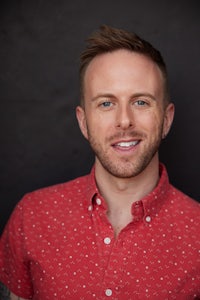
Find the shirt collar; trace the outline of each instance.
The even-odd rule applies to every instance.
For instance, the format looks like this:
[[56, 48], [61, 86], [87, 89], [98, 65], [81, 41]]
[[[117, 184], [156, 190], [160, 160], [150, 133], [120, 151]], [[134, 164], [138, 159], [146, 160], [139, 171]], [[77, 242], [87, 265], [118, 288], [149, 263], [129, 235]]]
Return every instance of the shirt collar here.
[[144, 219], [148, 222], [147, 220], [151, 220], [153, 217], [157, 216], [161, 208], [164, 204], [165, 202], [168, 198], [168, 194], [170, 189], [170, 185], [168, 176], [167, 171], [164, 165], [160, 163], [159, 167], [159, 171], [160, 177], [157, 186], [148, 194], [142, 199], [141, 200], [143, 206], [144, 212]]
[[[141, 215], [141, 208], [140, 211], [140, 215], [139, 219], [143, 216], [146, 220], [148, 223], [148, 220], [152, 219], [152, 217], [156, 216], [166, 200], [168, 198], [167, 195], [169, 191], [170, 186], [167, 171], [164, 165], [160, 163], [159, 167], [159, 171], [160, 177], [157, 186], [147, 195], [139, 201], [133, 203], [132, 208], [132, 212], [134, 216], [134, 210], [138, 210], [138, 206], [142, 207], [142, 209], [143, 213]], [[90, 173], [87, 177], [87, 189], [86, 191], [87, 205], [90, 211], [92, 209], [94, 203], [94, 199], [100, 194], [97, 187], [95, 177], [95, 167], [94, 165]]]
[[93, 166], [91, 170], [90, 174], [87, 175], [87, 179], [86, 184], [87, 184], [86, 189], [86, 193], [87, 205], [90, 206], [93, 204], [93, 200], [98, 193], [99, 193], [98, 190], [96, 183], [95, 176], [95, 166]]

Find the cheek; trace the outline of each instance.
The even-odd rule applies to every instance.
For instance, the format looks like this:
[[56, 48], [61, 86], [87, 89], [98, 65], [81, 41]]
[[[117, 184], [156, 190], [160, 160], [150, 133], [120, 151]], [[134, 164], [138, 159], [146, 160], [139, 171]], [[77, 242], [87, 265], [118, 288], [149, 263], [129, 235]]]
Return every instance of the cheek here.
[[95, 121], [89, 120], [91, 121], [87, 123], [87, 129], [89, 138], [91, 141], [91, 139], [96, 141], [100, 140], [98, 141], [102, 140], [104, 135], [105, 135], [105, 131], [104, 127], [99, 120], [93, 120]]
[[136, 126], [139, 130], [140, 128], [142, 129], [148, 133], [152, 133], [156, 135], [162, 130], [163, 122], [163, 120], [160, 114], [155, 112], [148, 112], [148, 113], [141, 115], [137, 116]]
[[102, 132], [109, 132], [109, 128], [110, 130], [112, 126], [113, 128], [113, 123], [112, 118], [107, 115], [108, 116], [103, 116], [100, 114], [95, 114], [90, 120], [89, 119], [87, 123], [90, 131], [99, 133]]

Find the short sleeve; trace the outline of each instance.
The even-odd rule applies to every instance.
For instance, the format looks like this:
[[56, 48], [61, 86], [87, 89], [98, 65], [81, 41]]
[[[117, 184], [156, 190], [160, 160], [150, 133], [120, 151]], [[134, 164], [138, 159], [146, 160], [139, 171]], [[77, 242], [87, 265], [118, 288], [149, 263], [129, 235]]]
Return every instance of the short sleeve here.
[[6, 285], [13, 293], [20, 297], [31, 299], [33, 295], [33, 290], [30, 273], [29, 266], [28, 256], [27, 255], [25, 239], [26, 239], [23, 228], [23, 200], [16, 206], [7, 224], [1, 237], [0, 244], [0, 281]]

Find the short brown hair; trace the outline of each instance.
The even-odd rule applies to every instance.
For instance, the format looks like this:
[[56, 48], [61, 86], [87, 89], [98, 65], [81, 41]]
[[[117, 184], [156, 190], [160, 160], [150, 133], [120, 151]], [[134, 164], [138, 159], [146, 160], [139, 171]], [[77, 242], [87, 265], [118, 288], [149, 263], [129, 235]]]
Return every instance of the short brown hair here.
[[124, 30], [111, 27], [106, 25], [102, 25], [99, 30], [93, 33], [87, 40], [87, 44], [86, 48], [82, 53], [80, 59], [80, 83], [81, 103], [83, 106], [84, 102], [84, 78], [85, 72], [90, 62], [98, 55], [110, 52], [121, 49], [126, 49], [135, 52], [140, 53], [148, 57], [157, 64], [163, 74], [165, 90], [165, 101], [169, 103], [169, 95], [168, 78], [166, 65], [159, 51], [156, 49], [148, 42], [139, 37], [137, 34], [129, 32]]

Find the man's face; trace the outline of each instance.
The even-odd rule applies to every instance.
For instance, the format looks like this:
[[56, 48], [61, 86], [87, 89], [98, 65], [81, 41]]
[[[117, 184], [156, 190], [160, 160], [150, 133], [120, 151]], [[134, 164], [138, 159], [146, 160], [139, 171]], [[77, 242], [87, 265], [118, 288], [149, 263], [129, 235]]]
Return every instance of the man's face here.
[[168, 131], [172, 122], [174, 109], [172, 103], [168, 106], [164, 105], [164, 86], [162, 73], [156, 64], [143, 55], [125, 50], [118, 50], [113, 52], [100, 55], [93, 59], [90, 63], [85, 73], [84, 82], [84, 98], [85, 104], [84, 109], [80, 107], [77, 108], [77, 116], [82, 133], [89, 142], [96, 156], [96, 162], [108, 172], [116, 177], [125, 178], [133, 177], [139, 174], [154, 160], [158, 160], [158, 156], [157, 152], [162, 138]]

